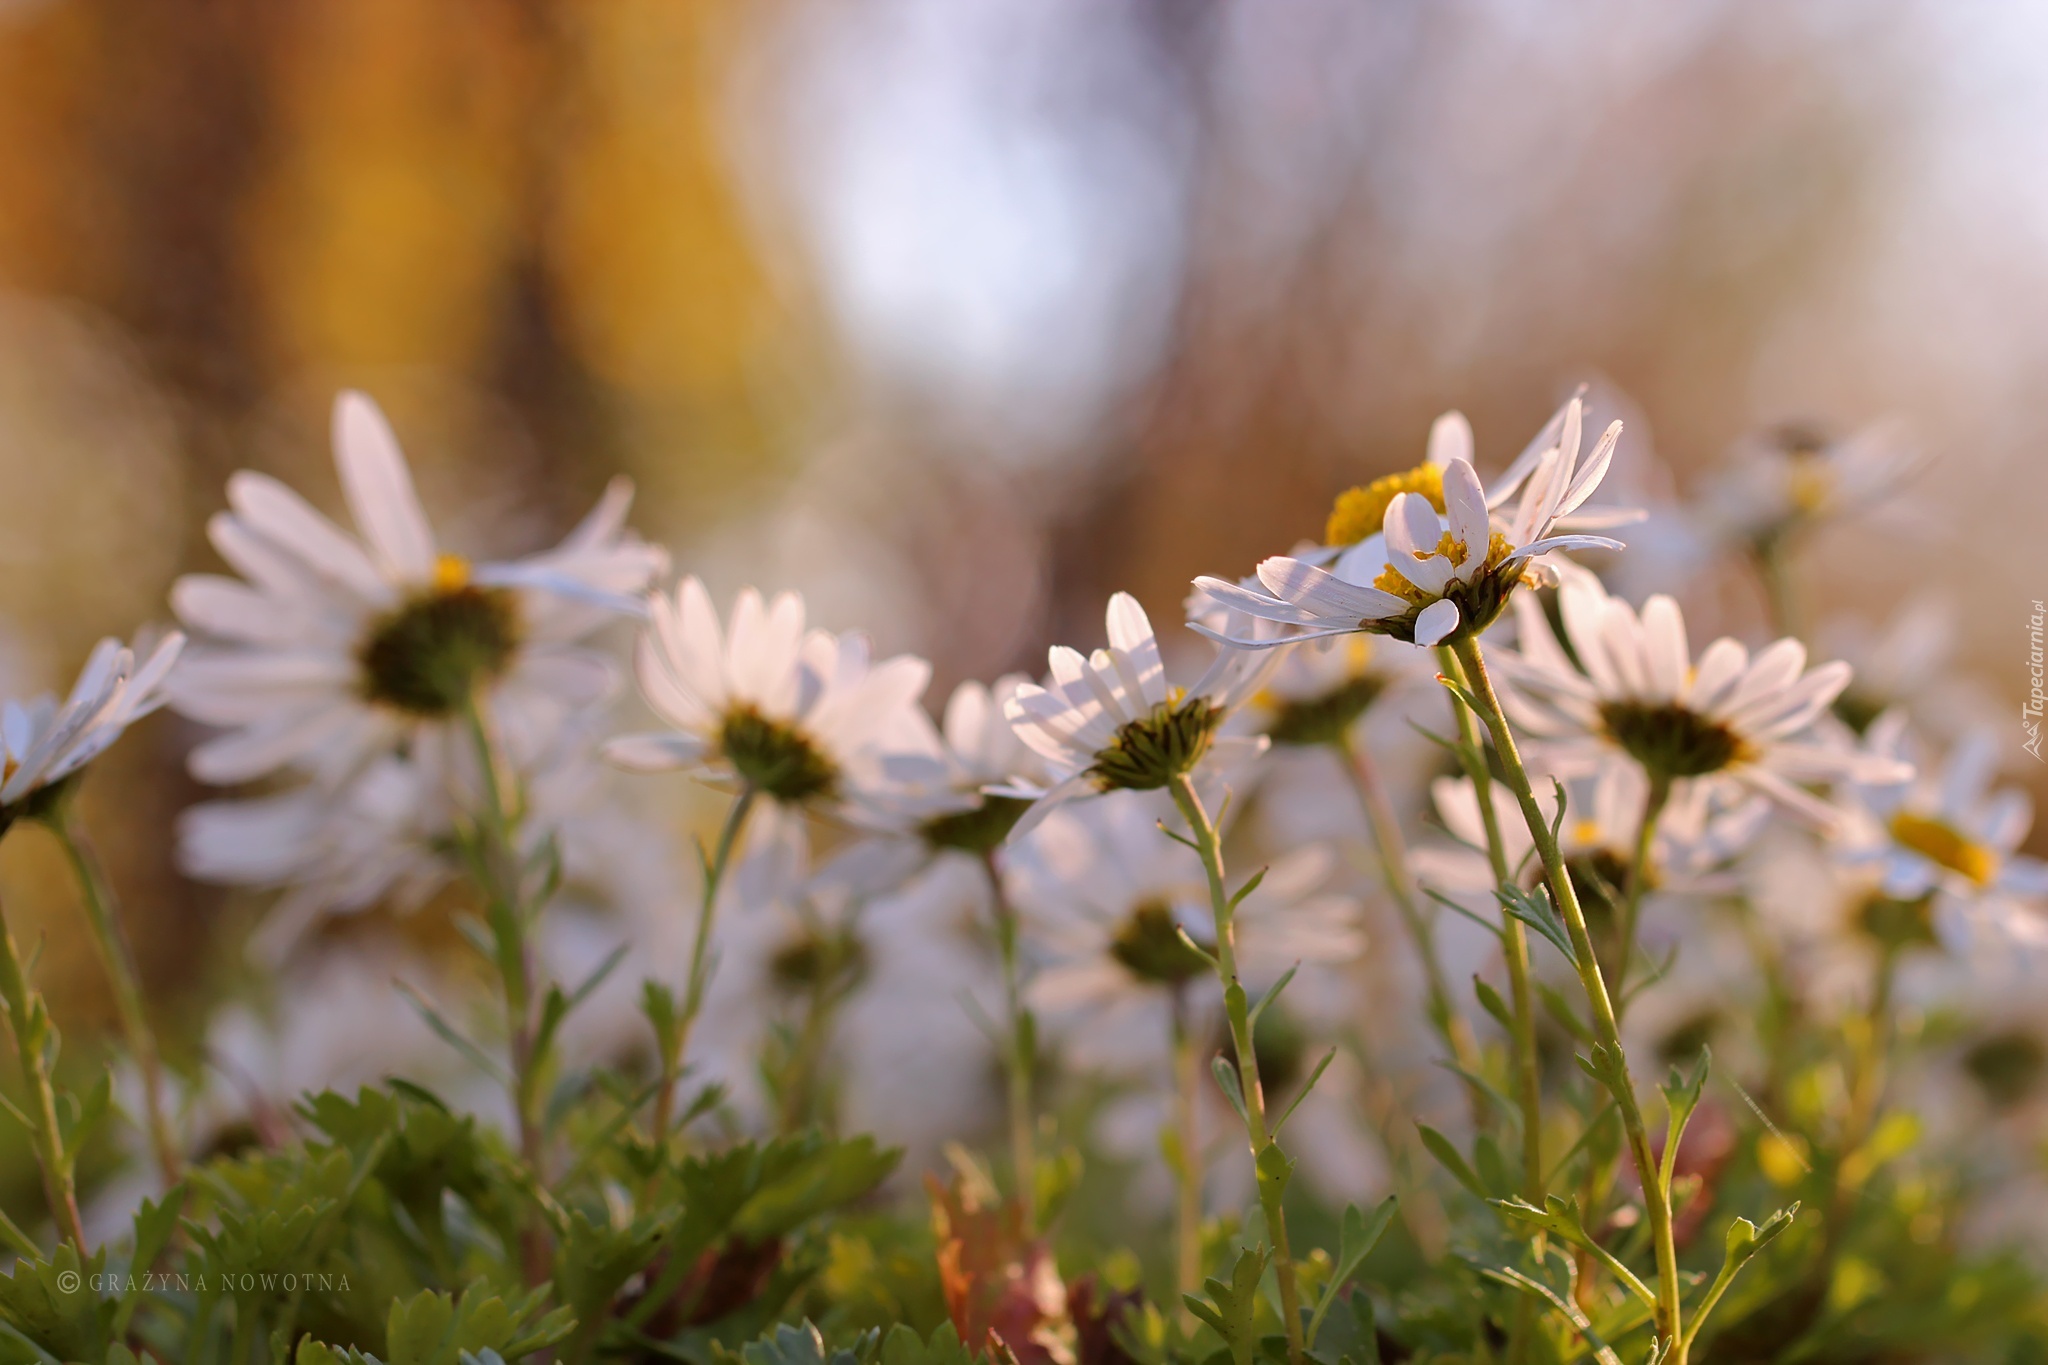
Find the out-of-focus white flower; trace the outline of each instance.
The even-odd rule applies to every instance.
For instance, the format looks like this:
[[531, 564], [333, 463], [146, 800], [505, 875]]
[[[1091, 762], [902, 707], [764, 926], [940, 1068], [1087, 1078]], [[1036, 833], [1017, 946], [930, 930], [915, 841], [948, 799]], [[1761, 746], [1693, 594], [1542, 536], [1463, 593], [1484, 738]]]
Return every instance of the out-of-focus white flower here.
[[1836, 822], [1838, 811], [1800, 785], [1807, 782], [1902, 781], [1911, 770], [1894, 760], [1805, 735], [1850, 680], [1849, 665], [1837, 661], [1808, 670], [1806, 650], [1796, 639], [1781, 639], [1754, 656], [1731, 637], [1715, 640], [1693, 664], [1680, 607], [1668, 596], [1652, 596], [1639, 614], [1625, 602], [1609, 596], [1590, 572], [1566, 571], [1560, 590], [1562, 618], [1574, 653], [1562, 649], [1539, 604], [1525, 597], [1517, 603], [1519, 650], [1494, 652], [1508, 715], [1539, 741], [1536, 764], [1560, 775], [1586, 774], [1619, 753], [1685, 798], [1679, 784], [1736, 785], [1761, 794], [1825, 827]]
[[[280, 961], [319, 915], [358, 913], [383, 904], [402, 913], [416, 909], [465, 869], [455, 851], [458, 824], [477, 807], [483, 776], [469, 745], [454, 744], [434, 762], [382, 755], [337, 789], [310, 782], [279, 794], [195, 804], [180, 816], [178, 857], [182, 870], [201, 881], [282, 891], [250, 945], [259, 961]], [[602, 882], [612, 867], [634, 868], [640, 860], [585, 855], [586, 834], [606, 846], [640, 827], [603, 798], [602, 771], [590, 758], [590, 717], [584, 716], [537, 759], [513, 770], [526, 800], [520, 835], [527, 854], [553, 840], [567, 875], [590, 873]]]
[[[1978, 928], [1995, 928], [2016, 943], [2048, 948], [2048, 863], [2016, 852], [2032, 825], [2032, 800], [2020, 788], [1991, 789], [1998, 765], [1999, 741], [1994, 733], [1980, 729], [1954, 746], [1941, 766], [1922, 765], [1911, 783], [1857, 788], [1852, 821], [1839, 846], [1847, 863], [1877, 869], [1883, 894], [1895, 902], [1912, 902], [1940, 894], [1934, 922], [1957, 937]], [[1866, 743], [1876, 754], [1908, 758], [1919, 748], [1901, 713], [1891, 712], [1874, 725]]]
[[[1068, 1040], [1072, 1057], [1087, 1068], [1126, 1072], [1157, 1065], [1170, 1054], [1174, 1001], [1179, 997], [1192, 1019], [1207, 1019], [1220, 997], [1212, 970], [1180, 935], [1206, 946], [1213, 940], [1213, 922], [1203, 868], [1195, 853], [1161, 834], [1157, 822], [1171, 811], [1157, 796], [1129, 791], [1056, 813], [1014, 849], [1012, 893], [1035, 956], [1043, 961], [1027, 995], [1052, 1032]], [[1322, 845], [1308, 845], [1278, 857], [1236, 913], [1238, 966], [1250, 990], [1296, 963], [1332, 963], [1355, 957], [1365, 948], [1354, 902], [1323, 890], [1335, 867], [1335, 856]]]
[[926, 661], [905, 655], [872, 664], [867, 637], [806, 628], [803, 602], [796, 593], [782, 593], [768, 604], [751, 588], [736, 597], [729, 630], [723, 630], [704, 584], [690, 576], [671, 598], [658, 592], [648, 596], [650, 623], [636, 647], [635, 668], [643, 694], [670, 730], [617, 737], [603, 747], [609, 760], [637, 771], [687, 770], [719, 783], [744, 783], [782, 804], [861, 802], [884, 781], [886, 742], [915, 724], [911, 716], [930, 676]]
[[190, 769], [202, 781], [229, 785], [287, 769], [311, 773], [332, 788], [383, 756], [405, 749], [421, 762], [421, 741], [456, 727], [473, 696], [514, 761], [525, 761], [547, 746], [567, 716], [609, 695], [616, 680], [607, 659], [577, 643], [619, 612], [637, 610], [637, 596], [666, 563], [666, 554], [623, 529], [632, 486], [616, 479], [587, 518], [555, 549], [508, 562], [476, 563], [438, 549], [396, 439], [374, 403], [359, 393], [342, 393], [333, 410], [333, 445], [343, 491], [361, 540], [344, 532], [281, 482], [260, 473], [239, 471], [227, 483], [231, 509], [212, 518], [208, 535], [241, 579], [201, 573], [180, 578], [171, 595], [178, 616], [201, 638], [170, 686], [172, 706], [193, 719], [228, 730], [192, 751]]
[[1807, 526], [1878, 509], [1919, 471], [1923, 458], [1888, 427], [1874, 426], [1837, 440], [1802, 424], [1784, 424], [1741, 442], [1708, 495], [1708, 518], [1728, 536], [1761, 547]]
[[[1666, 892], [1708, 893], [1727, 889], [1728, 880], [1713, 875], [1744, 849], [1766, 820], [1770, 805], [1763, 797], [1737, 795], [1735, 805], [1722, 805], [1729, 792], [1695, 784], [1664, 807], [1652, 837], [1650, 884]], [[1635, 854], [1648, 781], [1638, 766], [1612, 757], [1593, 772], [1565, 781], [1566, 812], [1557, 834], [1565, 858], [1592, 866], [1615, 887], [1622, 887]], [[1440, 886], [1486, 890], [1492, 887], [1485, 824], [1471, 779], [1444, 777], [1431, 784], [1433, 803], [1446, 829], [1465, 847], [1454, 851], [1428, 848], [1417, 851], [1417, 868]], [[1511, 871], [1531, 872], [1534, 844], [1514, 796], [1499, 782], [1489, 786], [1497, 827]], [[1555, 787], [1539, 785], [1533, 793], [1547, 820], [1557, 820]]]
[[1883, 713], [1901, 706], [1919, 712], [1923, 702], [1935, 701], [1935, 710], [1948, 711], [1955, 697], [1943, 697], [1956, 681], [1950, 668], [1955, 646], [1956, 604], [1930, 592], [1910, 598], [1887, 621], [1874, 628], [1861, 621], [1838, 617], [1822, 622], [1817, 639], [1831, 654], [1853, 666], [1852, 680], [1832, 705], [1833, 714], [1858, 735], [1865, 734]]
[[1042, 758], [1049, 786], [1022, 776], [995, 790], [1034, 802], [1014, 827], [1012, 838], [1026, 833], [1062, 802], [1091, 793], [1161, 790], [1202, 763], [1263, 749], [1265, 740], [1217, 735], [1228, 716], [1258, 690], [1272, 662], [1234, 650], [1221, 651], [1201, 679], [1191, 688], [1169, 687], [1150, 619], [1133, 596], [1120, 592], [1111, 597], [1106, 614], [1108, 645], [1086, 656], [1064, 645], [1050, 649], [1048, 685], [1020, 684], [1004, 704], [1004, 713], [1021, 741]]
[[[1256, 572], [1264, 591], [1205, 576], [1194, 584], [1220, 602], [1255, 617], [1300, 628], [1302, 638], [1366, 631], [1425, 646], [1474, 636], [1493, 623], [1536, 558], [1558, 549], [1624, 547], [1609, 537], [1561, 532], [1561, 525], [1596, 491], [1612, 459], [1621, 423], [1612, 423], [1580, 467], [1581, 404], [1574, 396], [1488, 495], [1473, 468], [1471, 430], [1459, 413], [1445, 414], [1431, 431], [1431, 459], [1422, 469], [1388, 479], [1341, 499], [1329, 529], [1333, 546], [1348, 544], [1328, 571], [1304, 559], [1282, 555], [1262, 561]], [[1225, 637], [1225, 643], [1248, 649], [1276, 648], [1294, 637], [1260, 635]], [[1518, 488], [1522, 494], [1512, 516], [1494, 516]]]
[[38, 793], [49, 790], [76, 774], [113, 744], [129, 725], [163, 705], [165, 685], [186, 641], [175, 631], [156, 641], [138, 667], [135, 652], [111, 637], [99, 641], [63, 703], [46, 693], [25, 703], [8, 700], [0, 710], [0, 829], [4, 829]]
[[875, 897], [843, 879], [832, 862], [815, 863], [805, 822], [796, 811], [771, 807], [749, 824], [746, 853], [721, 891], [716, 969], [693, 1045], [693, 1079], [725, 1085], [728, 1112], [750, 1129], [773, 1123], [775, 1097], [763, 1074], [763, 1059], [801, 1033], [806, 1013], [821, 989], [835, 997], [814, 1078], [829, 1090], [842, 1122], [932, 1155], [939, 1142], [972, 1128], [993, 1098], [991, 1051], [961, 998], [963, 992], [986, 993], [987, 968], [956, 888], [922, 885]]

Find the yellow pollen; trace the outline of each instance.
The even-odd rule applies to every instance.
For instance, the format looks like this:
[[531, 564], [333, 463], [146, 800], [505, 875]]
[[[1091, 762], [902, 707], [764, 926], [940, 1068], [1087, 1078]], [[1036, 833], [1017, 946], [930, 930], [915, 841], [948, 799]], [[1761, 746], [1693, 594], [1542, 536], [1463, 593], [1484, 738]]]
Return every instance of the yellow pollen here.
[[437, 593], [451, 593], [469, 585], [471, 573], [471, 565], [467, 559], [458, 555], [443, 553], [437, 557], [434, 570], [433, 587]]
[[1357, 544], [1382, 530], [1387, 508], [1398, 494], [1408, 491], [1421, 495], [1441, 514], [1447, 511], [1442, 490], [1442, 472], [1439, 466], [1426, 464], [1404, 472], [1381, 477], [1370, 484], [1351, 488], [1338, 496], [1326, 522], [1325, 543], [1332, 546], [1347, 546]]
[[1902, 811], [1894, 816], [1889, 824], [1892, 837], [1900, 844], [1944, 868], [1959, 873], [1978, 886], [1987, 885], [1996, 873], [1996, 854], [1992, 849], [1971, 841], [1944, 822]]
[[1803, 513], [1812, 514], [1824, 507], [1833, 493], [1834, 471], [1825, 461], [1811, 455], [1795, 459], [1787, 475], [1787, 493], [1794, 507]]
[[[1435, 596], [1414, 585], [1391, 564], [1374, 579], [1373, 587], [1417, 603], [1433, 601]], [[1453, 566], [1462, 568], [1469, 555], [1469, 549], [1464, 542], [1456, 540], [1446, 530], [1433, 553], [1448, 559]], [[1491, 532], [1486, 563], [1489, 567], [1496, 565], [1513, 551], [1502, 533]]]

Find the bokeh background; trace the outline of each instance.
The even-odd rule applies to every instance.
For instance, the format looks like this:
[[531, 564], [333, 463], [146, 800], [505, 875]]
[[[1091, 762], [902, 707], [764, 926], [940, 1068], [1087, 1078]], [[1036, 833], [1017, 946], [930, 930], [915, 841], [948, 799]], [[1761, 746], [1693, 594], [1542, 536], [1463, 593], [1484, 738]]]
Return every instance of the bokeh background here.
[[[95, 638], [163, 618], [170, 578], [214, 563], [202, 531], [233, 468], [266, 468], [334, 507], [324, 418], [337, 387], [369, 389], [392, 415], [448, 539], [476, 550], [536, 547], [562, 532], [617, 470], [639, 481], [638, 525], [724, 594], [743, 582], [802, 588], [819, 620], [934, 659], [936, 686], [1032, 664], [1050, 639], [1094, 640], [1105, 593], [1128, 587], [1166, 620], [1195, 572], [1235, 573], [1318, 528], [1335, 490], [1416, 460], [1431, 416], [1461, 406], [1496, 468], [1580, 379], [1630, 422], [1616, 478], [1683, 506], [1743, 432], [1795, 417], [1846, 430], [1893, 418], [1928, 463], [1892, 519], [1813, 542], [1803, 565], [1816, 607], [1877, 615], [1921, 588], [1942, 590], [1989, 707], [2016, 709], [2025, 687], [2029, 603], [2048, 594], [2048, 16], [2022, 5], [1946, 0], [1237, 0], [10, 0], [0, 7], [0, 680], [12, 696], [67, 681]], [[165, 1014], [197, 1018], [229, 915], [171, 869], [171, 818], [196, 795], [181, 772], [191, 733], [163, 715], [108, 757], [87, 792]], [[0, 893], [23, 938], [49, 934], [41, 975], [67, 1025], [96, 1031], [111, 1017], [53, 848], [23, 837], [0, 855]], [[1755, 586], [1673, 555], [1645, 565], [1713, 627], [1759, 629]]]

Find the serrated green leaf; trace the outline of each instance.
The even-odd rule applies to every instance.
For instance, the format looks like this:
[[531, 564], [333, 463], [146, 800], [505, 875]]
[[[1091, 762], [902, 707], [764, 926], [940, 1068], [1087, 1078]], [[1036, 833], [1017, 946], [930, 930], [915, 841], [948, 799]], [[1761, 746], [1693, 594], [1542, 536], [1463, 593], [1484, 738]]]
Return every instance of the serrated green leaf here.
[[1321, 1326], [1346, 1285], [1383, 1235], [1398, 1207], [1397, 1198], [1390, 1196], [1377, 1205], [1370, 1215], [1363, 1214], [1354, 1206], [1347, 1206], [1340, 1223], [1339, 1250], [1328, 1281], [1314, 1310], [1306, 1331], [1306, 1340], [1313, 1345], [1319, 1343]]

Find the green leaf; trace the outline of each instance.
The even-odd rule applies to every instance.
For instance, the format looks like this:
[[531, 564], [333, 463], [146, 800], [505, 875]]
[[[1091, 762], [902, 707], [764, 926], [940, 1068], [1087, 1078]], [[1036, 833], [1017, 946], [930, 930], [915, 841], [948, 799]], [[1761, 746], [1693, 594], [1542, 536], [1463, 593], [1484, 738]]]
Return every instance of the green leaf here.
[[1255, 1028], [1266, 1009], [1275, 1002], [1297, 974], [1300, 964], [1296, 963], [1288, 968], [1251, 1008], [1249, 1014], [1249, 1022]]
[[1397, 1210], [1398, 1200], [1390, 1195], [1378, 1205], [1369, 1216], [1361, 1213], [1355, 1206], [1347, 1206], [1340, 1224], [1339, 1251], [1326, 1286], [1308, 1324], [1306, 1336], [1311, 1345], [1319, 1342], [1319, 1330], [1326, 1316], [1357, 1269], [1381, 1238]]
[[1525, 891], [1511, 883], [1503, 882], [1494, 893], [1507, 915], [1526, 924], [1554, 946], [1570, 962], [1577, 962], [1567, 929], [1550, 903], [1547, 888], [1535, 893]]
[[1539, 1209], [1519, 1198], [1490, 1201], [1494, 1207], [1511, 1218], [1538, 1228], [1567, 1243], [1589, 1251], [1604, 1263], [1621, 1283], [1645, 1303], [1655, 1307], [1655, 1293], [1631, 1270], [1584, 1230], [1579, 1204], [1575, 1197], [1569, 1200], [1553, 1194], [1546, 1196], [1545, 1208]]
[[1255, 1325], [1259, 1294], [1259, 1283], [1267, 1263], [1265, 1250], [1247, 1248], [1240, 1252], [1228, 1283], [1215, 1278], [1208, 1278], [1203, 1285], [1208, 1299], [1191, 1294], [1183, 1294], [1183, 1301], [1190, 1311], [1216, 1333], [1230, 1353], [1234, 1365], [1251, 1365], [1259, 1341]]
[[1696, 1340], [1704, 1324], [1743, 1267], [1769, 1244], [1793, 1224], [1801, 1205], [1796, 1203], [1771, 1215], [1761, 1227], [1740, 1216], [1732, 1222], [1724, 1236], [1724, 1260], [1709, 1289], [1691, 1315], [1682, 1334], [1686, 1343]]
[[1297, 1163], [1287, 1157], [1276, 1142], [1269, 1141], [1258, 1155], [1255, 1164], [1255, 1174], [1262, 1202], [1271, 1205], [1277, 1204], [1291, 1180]]
[[1462, 1187], [1480, 1199], [1487, 1200], [1492, 1197], [1459, 1151], [1443, 1134], [1428, 1125], [1417, 1124], [1418, 1132], [1426, 1149]]
[[1272, 1125], [1272, 1133], [1276, 1138], [1294, 1112], [1309, 1095], [1318, 1081], [1337, 1055], [1338, 1049], [1333, 1045], [1321, 1059], [1298, 1090], [1286, 1109]]
[[1240, 904], [1257, 890], [1267, 875], [1269, 867], [1260, 867], [1229, 899], [1227, 903], [1229, 911], [1234, 913]]
[[913, 1329], [900, 1323], [891, 1328], [881, 1345], [878, 1365], [974, 1365], [975, 1355], [962, 1344], [952, 1323], [948, 1320], [935, 1329], [928, 1342]]
[[1474, 994], [1484, 1010], [1512, 1035], [1515, 1031], [1515, 1023], [1510, 1009], [1496, 990], [1476, 973], [1472, 978]]
[[1589, 1027], [1579, 1018], [1573, 1005], [1557, 988], [1546, 983], [1537, 982], [1536, 988], [1546, 1012], [1552, 1020], [1582, 1046], [1592, 1047], [1595, 1040]]
[[1236, 1070], [1226, 1058], [1219, 1054], [1212, 1059], [1211, 1070], [1218, 1085], [1227, 1100], [1242, 1122], [1249, 1124], [1248, 1111]]

